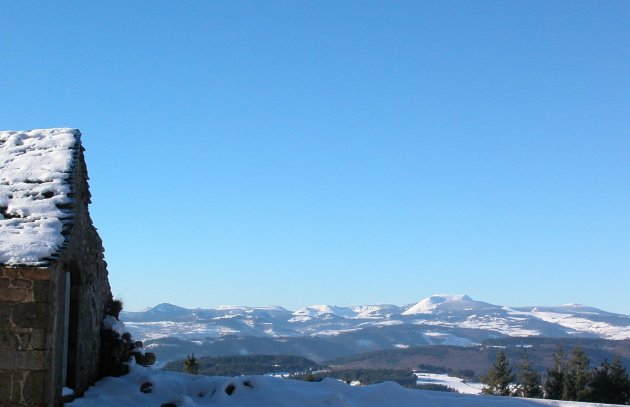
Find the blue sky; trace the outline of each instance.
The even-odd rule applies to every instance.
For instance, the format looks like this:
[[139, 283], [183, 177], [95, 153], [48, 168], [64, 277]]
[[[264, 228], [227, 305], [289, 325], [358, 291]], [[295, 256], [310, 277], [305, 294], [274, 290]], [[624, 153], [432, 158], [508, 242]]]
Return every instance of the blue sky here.
[[630, 314], [630, 3], [623, 1], [505, 1], [183, 2], [24, 2], [4, 2], [0, 8], [0, 124], [3, 129], [74, 127], [82, 129], [93, 193], [92, 217], [104, 241], [113, 292], [133, 311], [165, 301], [188, 307], [279, 304], [292, 309], [316, 303], [344, 305], [374, 303], [409, 304], [436, 292], [466, 293], [479, 300], [508, 305], [550, 305], [577, 302]]

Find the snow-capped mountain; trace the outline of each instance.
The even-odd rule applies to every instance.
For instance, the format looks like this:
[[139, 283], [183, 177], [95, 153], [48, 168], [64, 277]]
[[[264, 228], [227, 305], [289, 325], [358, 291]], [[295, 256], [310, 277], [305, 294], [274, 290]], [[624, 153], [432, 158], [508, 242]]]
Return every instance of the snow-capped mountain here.
[[402, 313], [402, 315], [429, 314], [437, 314], [451, 312], [457, 312], [488, 309], [497, 308], [494, 305], [473, 300], [467, 295], [459, 295], [435, 294], [418, 302], [418, 303], [407, 308]]
[[[368, 332], [367, 328], [389, 329], [392, 333], [403, 331], [414, 337], [420, 335], [431, 342], [454, 344], [475, 344], [482, 338], [507, 336], [584, 337], [611, 339], [630, 339], [630, 316], [611, 313], [594, 308], [573, 304], [551, 307], [525, 307], [513, 308], [474, 300], [466, 295], [435, 294], [412, 305], [400, 307], [393, 305], [369, 305], [345, 307], [318, 305], [306, 307], [293, 312], [278, 306], [257, 307], [235, 306], [226, 306], [210, 309], [187, 309], [168, 304], [161, 304], [140, 312], [122, 312], [121, 318], [136, 338], [144, 340], [168, 337], [201, 341], [231, 335], [243, 337], [311, 337], [336, 336], [351, 332]], [[425, 344], [401, 340], [400, 346], [411, 346]]]
[[145, 347], [154, 351], [162, 362], [180, 358], [192, 352], [199, 355], [262, 354], [294, 354], [321, 361], [373, 351], [431, 345], [476, 346], [485, 341], [512, 337], [617, 340], [630, 338], [630, 316], [611, 313], [594, 308], [573, 304], [548, 307], [538, 306], [514, 308], [477, 301], [466, 295], [436, 294], [410, 305], [400, 307], [395, 305], [366, 305], [345, 307], [326, 305], [313, 305], [293, 311], [277, 306], [256, 307], [242, 306], [225, 306], [209, 309], [188, 309], [168, 304], [161, 304], [140, 312], [121, 312], [121, 318], [135, 339], [145, 341]]

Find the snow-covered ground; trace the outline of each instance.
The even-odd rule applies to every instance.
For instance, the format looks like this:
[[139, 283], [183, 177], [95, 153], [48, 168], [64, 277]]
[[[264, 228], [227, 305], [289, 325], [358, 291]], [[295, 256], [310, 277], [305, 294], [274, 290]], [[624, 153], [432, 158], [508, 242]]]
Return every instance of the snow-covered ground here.
[[480, 394], [483, 387], [483, 383], [473, 382], [467, 382], [460, 378], [448, 376], [447, 374], [421, 373], [414, 373], [417, 377], [417, 384], [431, 384], [444, 385], [453, 389], [462, 394], [473, 394], [477, 395]]
[[67, 405], [74, 407], [99, 407], [122, 406], [132, 407], [179, 406], [188, 406], [289, 407], [458, 407], [491, 407], [582, 406], [603, 406], [603, 404], [594, 404], [472, 395], [406, 389], [393, 382], [389, 382], [361, 387], [350, 386], [342, 382], [331, 379], [312, 383], [265, 376], [220, 377], [198, 376], [163, 371], [134, 365], [128, 375], [117, 378], [107, 378], [100, 381], [81, 398]]

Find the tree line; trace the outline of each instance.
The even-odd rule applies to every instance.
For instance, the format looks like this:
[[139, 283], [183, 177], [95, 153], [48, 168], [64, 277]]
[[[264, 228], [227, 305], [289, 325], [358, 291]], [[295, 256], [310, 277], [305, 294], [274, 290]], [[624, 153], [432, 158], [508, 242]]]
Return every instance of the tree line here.
[[572, 350], [570, 357], [560, 347], [554, 354], [554, 364], [542, 378], [531, 365], [525, 352], [518, 366], [518, 371], [514, 373], [503, 351], [499, 351], [493, 364], [482, 378], [484, 385], [482, 394], [576, 401], [583, 401], [616, 404], [625, 404], [630, 403], [630, 380], [626, 370], [621, 361], [620, 357], [616, 357], [611, 365], [606, 359], [599, 367], [591, 368], [588, 356], [581, 348], [577, 347]]
[[[334, 369], [304, 374], [299, 374], [288, 376], [292, 379], [319, 382], [325, 378], [332, 378], [344, 381], [349, 384], [353, 382], [358, 382], [362, 385], [367, 385], [379, 383], [387, 381], [392, 381], [397, 383], [404, 387], [411, 388], [416, 388], [417, 378], [411, 370], [389, 369], [373, 369], [356, 368], [352, 369]], [[433, 390], [446, 390], [448, 389], [437, 388]]]
[[276, 373], [287, 373], [286, 377], [296, 380], [313, 381], [320, 381], [326, 378], [334, 378], [349, 383], [358, 382], [362, 385], [376, 384], [386, 381], [394, 381], [404, 387], [440, 391], [455, 391], [447, 386], [436, 384], [417, 384], [417, 378], [411, 370], [389, 369], [332, 369], [327, 366], [320, 365], [305, 358], [294, 356], [260, 355], [209, 357], [196, 358], [192, 353], [182, 360], [167, 364], [163, 369], [191, 374], [199, 374], [215, 376], [231, 376]]
[[231, 376], [265, 374], [274, 373], [285, 373], [308, 372], [324, 368], [323, 366], [303, 357], [287, 355], [242, 355], [211, 357], [197, 357], [193, 354], [187, 356], [185, 360], [174, 361], [165, 365], [163, 369], [173, 371], [214, 376]]

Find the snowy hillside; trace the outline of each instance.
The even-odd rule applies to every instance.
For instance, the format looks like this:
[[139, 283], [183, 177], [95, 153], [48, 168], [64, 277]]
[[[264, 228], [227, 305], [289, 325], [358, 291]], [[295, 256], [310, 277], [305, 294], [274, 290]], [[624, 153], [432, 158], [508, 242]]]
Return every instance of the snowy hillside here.
[[391, 340], [405, 346], [427, 344], [475, 344], [481, 339], [500, 336], [584, 337], [610, 339], [630, 339], [630, 316], [615, 314], [593, 308], [573, 304], [554, 307], [528, 307], [514, 308], [476, 301], [466, 295], [433, 295], [414, 304], [403, 307], [392, 305], [367, 305], [344, 307], [325, 305], [308, 306], [294, 312], [280, 307], [260, 307], [226, 306], [213, 309], [187, 309], [168, 304], [162, 304], [141, 312], [123, 312], [121, 316], [134, 336], [143, 340], [171, 337], [189, 340], [203, 340], [230, 335], [277, 338], [282, 337], [302, 337], [335, 336], [372, 328], [389, 329], [395, 337], [395, 332], [414, 332], [416, 344], [400, 338]]
[[131, 373], [123, 377], [103, 379], [87, 391], [84, 397], [65, 405], [73, 407], [107, 407], [111, 406], [148, 407], [161, 406], [221, 406], [256, 407], [264, 406], [285, 407], [322, 407], [326, 406], [345, 407], [485, 407], [489, 406], [504, 407], [525, 407], [548, 406], [569, 407], [604, 406], [597, 404], [470, 395], [405, 389], [392, 381], [363, 387], [353, 387], [337, 380], [329, 379], [316, 383], [305, 382], [264, 376], [244, 376], [236, 378], [197, 376], [132, 366]]
[[471, 311], [474, 310], [480, 311], [486, 309], [490, 310], [497, 307], [491, 304], [475, 301], [467, 295], [458, 295], [436, 294], [422, 300], [416, 304], [406, 309], [401, 315], [429, 314], [451, 312]]

